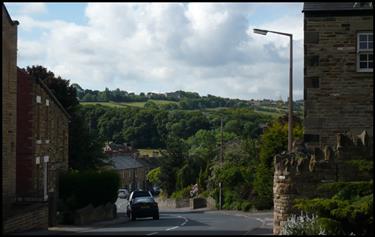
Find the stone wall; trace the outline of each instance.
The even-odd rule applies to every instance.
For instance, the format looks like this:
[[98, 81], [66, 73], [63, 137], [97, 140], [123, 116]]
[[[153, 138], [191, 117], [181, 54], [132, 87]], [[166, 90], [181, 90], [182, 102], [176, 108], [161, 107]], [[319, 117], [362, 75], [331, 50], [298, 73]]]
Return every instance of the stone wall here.
[[203, 208], [207, 207], [207, 202], [205, 198], [201, 198], [199, 197], [197, 198], [190, 198], [190, 208], [194, 209]]
[[14, 207], [14, 210], [20, 209], [18, 211], [14, 211], [13, 215], [3, 221], [3, 233], [6, 234], [25, 231], [33, 229], [44, 229], [48, 228], [48, 205], [44, 204], [33, 204], [35, 205]]
[[12, 21], [3, 3], [2, 5], [2, 197], [3, 203], [2, 207], [3, 211], [2, 215], [4, 220], [10, 213], [10, 205], [15, 201], [16, 163], [16, 132], [17, 112], [16, 108], [17, 104], [17, 65], [17, 29], [18, 21]]
[[293, 201], [297, 198], [308, 198], [319, 197], [317, 190], [317, 186], [322, 183], [345, 181], [357, 181], [368, 180], [372, 178], [372, 173], [361, 172], [351, 165], [348, 161], [359, 160], [373, 160], [372, 149], [372, 139], [365, 130], [360, 135], [354, 136], [350, 134], [338, 134], [336, 137], [337, 141], [335, 149], [329, 146], [325, 146], [324, 149], [316, 148], [309, 150], [307, 145], [303, 143], [295, 146], [293, 152], [289, 154], [285, 153], [275, 156], [274, 161], [274, 168], [275, 166], [273, 187], [274, 199], [274, 226], [273, 233], [277, 235], [280, 231], [287, 218], [295, 211], [293, 208]]
[[116, 216], [116, 207], [115, 205], [111, 203], [107, 203], [106, 205], [99, 206], [94, 208], [91, 204], [83, 208], [76, 211], [74, 215], [74, 224], [77, 225], [84, 225], [99, 221], [102, 221], [114, 219]]
[[333, 13], [322, 15], [324, 13], [318, 12], [305, 12], [304, 23], [304, 114], [304, 124], [305, 142], [314, 146], [324, 147], [324, 145], [334, 146], [335, 142], [335, 134], [339, 133], [343, 133], [350, 130], [356, 133], [360, 133], [365, 128], [372, 137], [373, 127], [373, 72], [357, 72], [357, 32], [373, 32], [373, 14], [367, 15], [358, 11], [355, 13], [336, 15]]
[[158, 199], [157, 202], [160, 209], [160, 207], [171, 208], [177, 208], [190, 207], [190, 200], [188, 199], [177, 199], [179, 200], [173, 199]]

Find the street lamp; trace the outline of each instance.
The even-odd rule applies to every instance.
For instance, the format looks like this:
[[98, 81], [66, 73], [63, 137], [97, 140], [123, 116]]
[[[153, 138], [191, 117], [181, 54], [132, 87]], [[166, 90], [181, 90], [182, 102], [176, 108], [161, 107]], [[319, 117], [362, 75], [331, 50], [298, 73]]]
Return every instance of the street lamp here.
[[289, 99], [288, 108], [289, 112], [288, 125], [288, 152], [290, 153], [292, 150], [292, 120], [293, 106], [292, 89], [293, 75], [292, 71], [293, 65], [293, 35], [291, 34], [280, 32], [273, 31], [260, 29], [253, 29], [253, 32], [257, 34], [265, 35], [268, 33], [273, 33], [288, 36], [290, 37], [290, 59], [289, 78]]

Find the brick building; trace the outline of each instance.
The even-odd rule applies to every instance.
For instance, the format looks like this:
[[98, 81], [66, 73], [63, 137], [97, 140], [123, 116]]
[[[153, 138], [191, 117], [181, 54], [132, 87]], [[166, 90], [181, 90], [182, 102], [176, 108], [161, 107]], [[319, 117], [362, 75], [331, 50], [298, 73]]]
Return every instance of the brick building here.
[[373, 128], [373, 7], [371, 2], [336, 2], [328, 3], [306, 2], [303, 9], [304, 15], [304, 98], [305, 102], [304, 121], [304, 139], [307, 144], [322, 147], [326, 145], [334, 146], [336, 142], [336, 134], [350, 131], [353, 134], [359, 134], [365, 129], [372, 138]]
[[3, 3], [2, 7], [3, 21], [3, 77], [2, 81], [3, 89], [2, 103], [3, 109], [3, 154], [2, 158], [3, 188], [3, 233], [17, 232], [35, 228], [46, 228], [56, 223], [56, 214], [58, 193], [57, 182], [58, 173], [68, 168], [68, 130], [69, 116], [59, 102], [48, 88], [42, 81], [31, 79], [26, 71], [17, 68], [17, 29], [18, 21], [13, 23]]

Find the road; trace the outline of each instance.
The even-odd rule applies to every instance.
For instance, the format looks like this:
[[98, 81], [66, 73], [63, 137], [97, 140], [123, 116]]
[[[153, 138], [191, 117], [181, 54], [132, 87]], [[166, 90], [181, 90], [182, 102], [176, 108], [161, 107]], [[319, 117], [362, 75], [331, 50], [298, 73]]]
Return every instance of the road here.
[[145, 235], [149, 236], [154, 235], [266, 235], [272, 235], [272, 212], [258, 213], [246, 213], [235, 211], [219, 211], [203, 209], [193, 210], [188, 208], [172, 209], [168, 209], [160, 208], [160, 220], [154, 220], [151, 218], [139, 218], [135, 221], [130, 221], [126, 216], [125, 210], [126, 204], [126, 200], [119, 200], [116, 202], [118, 209], [118, 216], [117, 221], [108, 223], [104, 226], [95, 224], [83, 227], [59, 228], [52, 228], [46, 233], [34, 233], [37, 234], [47, 234], [51, 235], [55, 234], [93, 235]]

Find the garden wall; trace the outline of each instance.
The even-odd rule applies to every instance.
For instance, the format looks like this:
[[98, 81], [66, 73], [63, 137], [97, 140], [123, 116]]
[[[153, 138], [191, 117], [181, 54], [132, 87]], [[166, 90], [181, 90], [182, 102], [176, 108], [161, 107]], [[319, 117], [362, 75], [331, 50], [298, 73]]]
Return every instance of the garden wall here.
[[116, 216], [116, 207], [115, 205], [111, 203], [107, 203], [106, 205], [102, 205], [95, 208], [91, 204], [83, 208], [76, 211], [74, 217], [74, 224], [77, 225], [84, 225], [92, 223], [92, 222], [101, 221], [114, 219]]
[[33, 204], [23, 207], [19, 206], [13, 210], [18, 210], [7, 218], [3, 223], [3, 234], [6, 234], [16, 232], [20, 232], [29, 230], [34, 229], [48, 229], [48, 205], [44, 203], [38, 204]]

